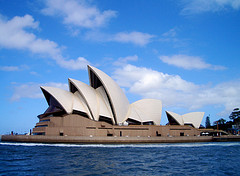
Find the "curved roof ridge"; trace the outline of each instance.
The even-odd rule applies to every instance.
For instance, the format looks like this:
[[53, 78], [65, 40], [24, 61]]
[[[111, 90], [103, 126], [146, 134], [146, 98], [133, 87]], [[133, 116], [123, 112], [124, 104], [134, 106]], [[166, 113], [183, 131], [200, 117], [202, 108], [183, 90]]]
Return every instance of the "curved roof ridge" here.
[[173, 119], [174, 117], [175, 122], [176, 120], [178, 124], [179, 122], [179, 125], [184, 125], [184, 121], [183, 120], [182, 115], [169, 111], [166, 111], [166, 113], [168, 113]]
[[73, 94], [71, 92], [58, 88], [52, 87], [42, 86], [40, 87], [43, 92], [46, 99], [49, 105], [49, 100], [46, 96], [44, 92], [45, 91], [56, 99], [56, 100], [64, 109], [67, 113], [72, 113], [73, 103]]
[[96, 90], [90, 86], [80, 81], [74, 79], [68, 78], [70, 88], [72, 83], [77, 89], [80, 94], [83, 98], [89, 110], [91, 118], [95, 120], [97, 120], [99, 115], [99, 106]]
[[129, 107], [129, 102], [126, 96], [123, 91], [115, 81], [110, 77], [106, 74], [100, 70], [92, 66], [88, 65], [88, 67], [90, 83], [93, 88], [97, 88], [101, 83], [104, 88], [106, 92], [109, 99], [111, 108], [113, 113], [113, 115], [117, 124], [123, 122], [127, 114]]
[[205, 113], [203, 112], [192, 112], [182, 115], [184, 122], [185, 123], [192, 123], [192, 124], [195, 128], [199, 128], [201, 124], [201, 122]]
[[159, 125], [161, 120], [162, 110], [162, 104], [161, 100], [153, 99], [141, 99], [131, 104], [132, 108], [133, 106], [135, 110], [136, 110], [138, 115], [139, 115], [142, 122], [144, 122], [153, 121], [154, 123]]

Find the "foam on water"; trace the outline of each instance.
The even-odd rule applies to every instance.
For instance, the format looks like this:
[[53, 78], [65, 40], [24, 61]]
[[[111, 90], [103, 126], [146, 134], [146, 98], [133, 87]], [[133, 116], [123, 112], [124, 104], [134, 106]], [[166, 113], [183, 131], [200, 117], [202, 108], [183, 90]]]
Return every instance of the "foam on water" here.
[[36, 146], [51, 147], [90, 147], [109, 148], [122, 148], [126, 147], [131, 148], [157, 148], [176, 147], [197, 147], [216, 146], [224, 146], [228, 147], [229, 146], [240, 146], [240, 142], [221, 142], [215, 143], [211, 142], [207, 143], [182, 143], [172, 144], [168, 143], [164, 144], [54, 144], [36, 143], [20, 143], [4, 142], [0, 142], [0, 145], [19, 146], [36, 147]]

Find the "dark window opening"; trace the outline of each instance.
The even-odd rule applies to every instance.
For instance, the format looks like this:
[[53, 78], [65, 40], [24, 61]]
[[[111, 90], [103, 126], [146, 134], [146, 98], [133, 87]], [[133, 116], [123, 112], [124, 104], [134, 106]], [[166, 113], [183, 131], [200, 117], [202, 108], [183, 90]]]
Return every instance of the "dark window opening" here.
[[122, 135], [122, 131], [120, 131], [120, 138]]
[[37, 125], [39, 126], [35, 126], [35, 128], [44, 127], [48, 127], [48, 125]]
[[184, 136], [184, 132], [180, 132], [180, 136]]
[[128, 118], [126, 122], [130, 125], [141, 125], [141, 122], [138, 121], [130, 118]]
[[108, 132], [107, 136], [113, 136], [113, 134], [109, 133]]
[[65, 114], [66, 114], [66, 112], [54, 97], [49, 94], [45, 91], [43, 89], [43, 92], [46, 98], [49, 105], [49, 106], [46, 111], [42, 114], [38, 116], [38, 118], [42, 118], [52, 116], [61, 116]]
[[159, 131], [156, 131], [156, 136], [160, 136], [162, 135], [157, 132]]
[[60, 132], [59, 135], [62, 136], [65, 134], [62, 132]]
[[70, 92], [75, 93], [77, 91], [79, 90], [74, 86], [75, 85], [70, 82]]
[[170, 125], [179, 125], [179, 124], [170, 114], [166, 113], [167, 115], [168, 120]]
[[147, 122], [143, 122], [143, 125], [154, 125], [154, 122], [153, 121], [149, 121]]
[[38, 133], [33, 133], [33, 135], [45, 135], [45, 132], [40, 132]]
[[100, 80], [99, 79], [91, 69], [90, 72], [91, 83], [91, 87], [92, 87], [96, 89], [101, 86], [102, 86], [102, 84]]
[[194, 127], [193, 124], [189, 123], [186, 123], [183, 125], [188, 126]]
[[86, 118], [89, 118], [87, 114], [84, 112], [79, 111], [77, 110], [73, 110], [72, 114], [76, 114], [82, 116]]
[[102, 116], [100, 116], [99, 119], [99, 121], [103, 121], [112, 125], [113, 125], [112, 119], [108, 117]]
[[42, 119], [38, 122], [45, 122], [50, 121], [50, 119]]

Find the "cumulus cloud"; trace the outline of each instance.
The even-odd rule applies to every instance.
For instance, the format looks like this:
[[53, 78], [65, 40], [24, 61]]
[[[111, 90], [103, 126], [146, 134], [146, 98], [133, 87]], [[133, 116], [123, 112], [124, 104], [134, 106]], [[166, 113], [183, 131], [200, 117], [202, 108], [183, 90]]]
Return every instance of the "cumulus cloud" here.
[[15, 85], [14, 88], [14, 92], [11, 98], [11, 101], [17, 101], [21, 99], [22, 98], [43, 98], [43, 95], [40, 89], [40, 86], [47, 86], [59, 88], [66, 90], [68, 90], [68, 84], [59, 83], [51, 82], [43, 84], [35, 83], [32, 82], [28, 83], [19, 85]]
[[174, 55], [172, 56], [161, 56], [159, 57], [161, 61], [170, 65], [171, 65], [182, 68], [190, 70], [193, 69], [204, 69], [221, 70], [226, 69], [225, 67], [216, 65], [212, 65], [207, 63], [200, 57], [195, 56], [181, 55]]
[[193, 0], [183, 0], [184, 4], [185, 7], [183, 9], [181, 13], [185, 15], [186, 14], [194, 14], [206, 12], [215, 12], [229, 8], [236, 10], [238, 10], [240, 7], [240, 0], [197, 0], [191, 1]]
[[225, 106], [224, 113], [229, 114], [233, 108], [239, 106], [240, 98], [238, 95], [240, 91], [240, 80], [229, 82], [222, 83], [214, 86], [202, 85], [197, 85], [192, 82], [187, 81], [183, 79], [177, 75], [171, 75], [156, 71], [148, 68], [142, 67], [137, 67], [129, 64], [118, 68], [114, 73], [113, 78], [117, 81], [119, 85], [123, 87], [128, 91], [132, 93], [137, 94], [144, 98], [154, 98], [162, 100], [164, 107], [181, 107], [186, 108], [190, 110], [195, 110], [205, 106]]
[[112, 18], [116, 16], [116, 11], [108, 10], [101, 12], [97, 7], [91, 6], [88, 4], [83, 0], [79, 1], [73, 0], [46, 0], [46, 7], [41, 11], [46, 15], [55, 16], [59, 16], [63, 17], [64, 23], [80, 27], [89, 28], [101, 27], [102, 26]]
[[85, 59], [81, 58], [76, 60], [67, 60], [62, 56], [61, 49], [58, 45], [58, 44], [52, 41], [45, 39], [38, 38], [36, 35], [28, 31], [27, 29], [37, 29], [39, 25], [39, 23], [34, 20], [32, 16], [28, 15], [26, 15], [22, 17], [16, 16], [10, 20], [5, 20], [1, 18], [0, 19], [0, 34], [4, 34], [5, 35], [0, 35], [0, 47], [4, 48], [13, 49], [18, 49], [31, 51], [32, 53], [44, 55], [44, 56], [49, 57], [57, 62], [61, 67], [74, 70], [79, 69], [86, 68], [87, 63], [89, 62]]
[[121, 32], [114, 34], [107, 34], [94, 31], [95, 32], [90, 31], [92, 32], [88, 32], [85, 37], [86, 37], [87, 40], [90, 40], [102, 42], [116, 42], [125, 43], [129, 43], [140, 46], [144, 46], [151, 42], [151, 40], [156, 36], [146, 33], [144, 33], [135, 31], [131, 32]]

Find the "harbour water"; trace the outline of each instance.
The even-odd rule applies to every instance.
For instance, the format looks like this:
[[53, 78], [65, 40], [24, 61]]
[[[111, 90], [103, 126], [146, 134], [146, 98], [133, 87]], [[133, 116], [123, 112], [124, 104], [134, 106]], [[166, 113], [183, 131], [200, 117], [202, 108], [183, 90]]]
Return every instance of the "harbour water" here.
[[66, 144], [47, 144], [25, 143], [12, 143], [0, 142], [0, 175], [137, 175], [211, 175], [240, 175], [239, 169], [240, 153], [240, 142], [203, 143], [167, 144], [150, 144], [116, 145], [88, 145]]

